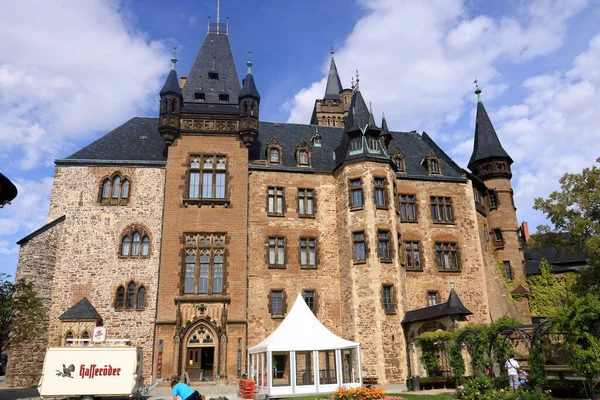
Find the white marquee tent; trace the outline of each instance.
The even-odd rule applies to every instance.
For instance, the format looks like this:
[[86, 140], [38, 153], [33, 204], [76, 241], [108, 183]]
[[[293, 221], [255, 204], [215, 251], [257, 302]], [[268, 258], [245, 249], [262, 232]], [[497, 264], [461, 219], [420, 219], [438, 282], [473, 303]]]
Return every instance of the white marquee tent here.
[[340, 338], [325, 327], [316, 317], [299, 294], [292, 308], [280, 325], [271, 335], [257, 345], [249, 349], [248, 365], [249, 377], [257, 383], [257, 391], [266, 392], [269, 396], [282, 397], [304, 394], [331, 393], [341, 386], [348, 387], [358, 387], [362, 385], [360, 350], [360, 344]]

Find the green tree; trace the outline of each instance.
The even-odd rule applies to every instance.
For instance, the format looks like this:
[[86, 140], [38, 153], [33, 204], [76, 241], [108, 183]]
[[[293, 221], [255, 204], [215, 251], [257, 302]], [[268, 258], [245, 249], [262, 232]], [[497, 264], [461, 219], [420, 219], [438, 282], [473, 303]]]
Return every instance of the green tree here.
[[569, 307], [558, 313], [552, 320], [555, 331], [565, 334], [564, 344], [566, 352], [568, 365], [578, 374], [585, 377], [591, 390], [593, 399], [596, 399], [594, 392], [597, 377], [600, 372], [600, 301], [596, 295], [590, 293], [574, 299]]
[[[578, 287], [582, 294], [591, 290], [600, 295], [600, 169], [595, 165], [590, 168], [586, 168], [579, 174], [566, 173], [560, 180], [561, 189], [551, 193], [547, 199], [535, 198], [534, 208], [543, 212], [554, 226], [538, 226], [538, 234], [534, 235], [534, 242], [538, 244], [552, 245], [557, 248], [561, 248], [587, 252], [589, 258], [588, 262], [592, 267], [582, 272], [578, 281]], [[600, 164], [600, 158], [596, 160]]]
[[0, 274], [0, 353], [5, 351], [14, 343], [26, 341], [36, 338], [41, 330], [45, 328], [46, 309], [34, 288], [33, 284], [23, 279], [19, 279], [11, 283], [10, 275], [4, 274]]

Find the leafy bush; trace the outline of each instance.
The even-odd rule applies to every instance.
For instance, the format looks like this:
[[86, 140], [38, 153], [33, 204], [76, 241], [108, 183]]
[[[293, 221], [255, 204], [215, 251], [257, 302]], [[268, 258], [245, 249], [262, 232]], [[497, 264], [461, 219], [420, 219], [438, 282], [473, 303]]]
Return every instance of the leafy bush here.
[[363, 387], [347, 389], [342, 387], [340, 387], [332, 394], [331, 399], [334, 400], [376, 400], [384, 398], [386, 394], [385, 390], [381, 387], [371, 388]]
[[468, 380], [464, 385], [459, 387], [455, 394], [456, 399], [469, 400], [549, 400], [551, 396], [539, 388], [534, 388], [522, 389], [518, 391], [513, 391], [509, 389], [498, 389], [494, 380], [483, 376], [477, 376]]

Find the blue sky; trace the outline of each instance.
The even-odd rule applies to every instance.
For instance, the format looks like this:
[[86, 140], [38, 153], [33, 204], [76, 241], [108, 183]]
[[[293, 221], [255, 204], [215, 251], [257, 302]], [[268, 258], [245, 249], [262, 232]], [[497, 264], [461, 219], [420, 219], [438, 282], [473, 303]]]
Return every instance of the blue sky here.
[[[240, 75], [244, 74], [248, 51], [252, 51], [253, 71], [261, 96], [261, 119], [273, 121], [308, 122], [315, 99], [323, 95], [330, 45], [336, 48], [336, 61], [344, 86], [348, 86], [356, 68], [361, 72], [361, 91], [378, 116], [384, 110], [391, 129], [427, 131], [458, 164], [465, 167], [472, 150], [475, 104], [473, 81], [476, 75], [483, 90], [482, 98], [504, 146], [515, 161], [513, 183], [519, 219], [529, 221], [532, 228], [544, 222], [543, 215], [531, 209], [535, 196], [546, 196], [558, 187], [558, 178], [566, 172], [577, 172], [600, 156], [597, 143], [600, 133], [597, 112], [600, 99], [600, 0], [509, 0], [501, 2], [478, 0], [276, 0], [221, 0], [221, 21], [229, 16], [230, 38]], [[14, 274], [18, 257], [16, 241], [46, 223], [54, 170], [53, 159], [66, 157], [135, 115], [157, 115], [158, 92], [169, 69], [172, 46], [178, 46], [178, 73], [186, 76], [205, 36], [208, 17], [216, 20], [216, 0], [161, 0], [15, 1], [0, 0], [0, 170], [16, 182], [21, 193], [13, 203], [0, 211], [0, 272]]]

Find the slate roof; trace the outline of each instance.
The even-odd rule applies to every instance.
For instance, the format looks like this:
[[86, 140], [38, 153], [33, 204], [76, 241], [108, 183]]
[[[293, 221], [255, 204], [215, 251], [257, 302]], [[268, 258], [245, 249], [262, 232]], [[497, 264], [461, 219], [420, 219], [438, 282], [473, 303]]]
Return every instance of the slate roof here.
[[572, 250], [578, 248], [575, 246], [568, 248], [557, 248], [549, 246], [539, 249], [532, 249], [523, 243], [523, 248], [526, 272], [529, 276], [541, 273], [539, 267], [543, 258], [550, 264], [552, 273], [559, 273], [576, 271], [589, 266], [587, 261], [589, 256], [586, 252], [579, 250]]
[[[282, 163], [277, 165], [251, 165], [250, 168], [256, 169], [316, 172], [332, 172], [340, 162], [340, 156], [336, 155], [334, 160], [334, 153], [336, 149], [343, 154], [347, 154], [347, 135], [344, 131], [345, 128], [302, 124], [266, 122], [260, 121], [259, 126], [259, 136], [249, 150], [249, 160], [267, 160], [267, 147], [275, 137], [282, 147]], [[392, 138], [388, 151], [390, 155], [396, 146], [405, 156], [406, 173], [398, 174], [398, 176], [410, 179], [429, 179], [436, 180], [465, 181], [460, 168], [440, 149], [433, 142], [426, 134], [421, 135], [416, 132], [390, 132]], [[295, 156], [297, 147], [303, 140], [311, 147], [311, 167], [298, 167]], [[422, 162], [432, 149], [439, 156], [442, 175], [431, 176]], [[318, 132], [322, 138], [321, 147], [316, 147], [310, 139]], [[379, 161], [389, 157], [382, 152], [378, 157]], [[343, 139], [346, 146], [339, 146]], [[352, 162], [352, 156], [345, 158]], [[371, 159], [367, 154], [367, 158], [360, 154], [360, 157]], [[372, 159], [376, 159], [374, 154]]]
[[408, 323], [439, 318], [444, 316], [455, 315], [462, 315], [464, 316], [472, 314], [463, 304], [459, 297], [456, 293], [454, 289], [452, 289], [447, 302], [431, 306], [408, 311], [406, 312], [402, 323]]
[[252, 74], [250, 73], [249, 72], [243, 80], [243, 85], [242, 89], [239, 94], [239, 98], [241, 98], [251, 96], [260, 99], [260, 96], [256, 87], [254, 79]]
[[46, 224], [40, 228], [23, 238], [18, 241], [17, 242], [18, 245], [22, 245], [26, 243], [30, 240], [34, 238], [44, 232], [45, 232], [58, 224], [62, 222], [66, 219], [65, 215], [62, 216]]
[[[212, 103], [219, 103], [219, 94], [229, 94], [229, 103], [238, 103], [238, 98], [240, 90], [240, 83], [230, 44], [228, 34], [208, 33], [189, 73], [183, 89], [184, 102], [194, 102], [195, 96], [195, 92], [201, 92], [205, 94], [205, 102]], [[209, 80], [209, 73], [218, 73], [219, 80]]]
[[333, 56], [332, 55], [330, 66], [326, 87], [325, 93], [324, 100], [340, 100], [340, 93], [343, 89], [341, 82]]
[[59, 316], [59, 320], [100, 320], [101, 318], [96, 310], [86, 297], [84, 297], [78, 302], [73, 306]]
[[178, 81], [177, 73], [175, 69], [171, 69], [168, 75], [164, 85], [160, 92], [161, 97], [168, 93], [172, 93], [181, 96], [182, 94], [179, 84], [179, 79]]
[[158, 131], [158, 118], [148, 117], [134, 117], [109, 133], [80, 150], [64, 159], [56, 160], [56, 164], [88, 163], [114, 161], [144, 164], [166, 164], [166, 159], [164, 152], [165, 144]]
[[474, 147], [472, 155], [468, 164], [468, 168], [472, 170], [472, 167], [474, 163], [490, 158], [507, 158], [512, 165], [513, 161], [508, 154], [503, 148], [482, 102], [478, 101], [475, 132]]
[[6, 176], [0, 173], [0, 205], [2, 205], [13, 200], [17, 195], [18, 191], [14, 183], [9, 180]]

